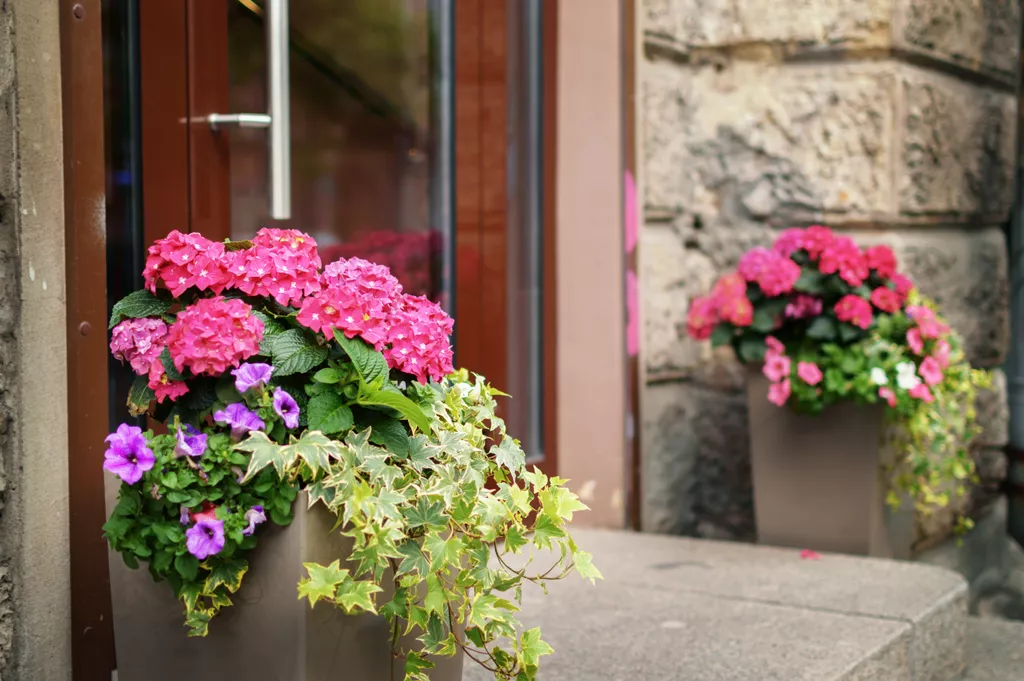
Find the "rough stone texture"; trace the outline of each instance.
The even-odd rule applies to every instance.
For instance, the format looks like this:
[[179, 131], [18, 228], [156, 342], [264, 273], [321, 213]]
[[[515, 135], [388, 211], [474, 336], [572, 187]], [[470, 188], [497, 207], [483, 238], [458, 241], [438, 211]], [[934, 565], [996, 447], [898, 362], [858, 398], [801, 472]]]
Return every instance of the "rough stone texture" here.
[[[799, 551], [653, 535], [583, 530], [573, 534], [579, 545], [592, 553], [605, 578], [596, 589], [584, 581], [566, 580], [543, 597], [537, 589], [524, 590], [524, 625], [540, 627], [557, 652], [542, 662], [540, 679], [623, 681], [630, 679], [662, 679], [818, 681], [952, 681], [963, 667], [966, 585], [959, 575], [932, 566], [825, 554], [818, 560], [802, 560]], [[487, 678], [470, 664], [463, 679], [475, 681]]]
[[648, 211], [697, 217], [710, 229], [734, 229], [765, 221], [822, 220], [829, 222], [968, 222], [1004, 219], [1011, 203], [1014, 155], [1015, 101], [1011, 94], [997, 92], [941, 74], [897, 62], [804, 63], [782, 64], [736, 61], [723, 68], [720, 63], [682, 67], [668, 60], [654, 60], [643, 66], [643, 139], [646, 173], [645, 205]]
[[968, 633], [967, 666], [963, 681], [1016, 681], [1020, 679], [1024, 668], [1024, 648], [1021, 644], [1024, 639], [1024, 623], [989, 619], [969, 618], [967, 628]]
[[644, 467], [642, 473], [644, 482], [643, 527], [652, 531], [688, 534], [720, 538], [753, 539], [753, 517], [745, 397], [682, 383], [666, 383], [648, 387], [642, 406]]

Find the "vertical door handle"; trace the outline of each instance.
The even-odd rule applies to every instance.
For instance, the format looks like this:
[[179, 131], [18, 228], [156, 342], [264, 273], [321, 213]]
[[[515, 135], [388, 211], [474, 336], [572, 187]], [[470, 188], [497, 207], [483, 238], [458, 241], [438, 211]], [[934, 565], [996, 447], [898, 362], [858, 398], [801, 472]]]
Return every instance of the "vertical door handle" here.
[[238, 114], [210, 114], [204, 118], [214, 132], [221, 126], [268, 128], [269, 208], [270, 218], [278, 220], [286, 220], [291, 218], [291, 167], [290, 110], [289, 45], [289, 0], [267, 0], [264, 11], [267, 46], [267, 114], [242, 113]]

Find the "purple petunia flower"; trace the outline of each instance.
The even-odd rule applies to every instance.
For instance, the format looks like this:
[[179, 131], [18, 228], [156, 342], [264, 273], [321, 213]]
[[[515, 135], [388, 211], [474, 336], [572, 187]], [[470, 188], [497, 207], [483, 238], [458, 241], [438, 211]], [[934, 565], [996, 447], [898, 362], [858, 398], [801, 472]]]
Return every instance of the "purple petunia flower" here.
[[177, 435], [177, 443], [175, 449], [175, 455], [178, 457], [188, 456], [189, 457], [200, 457], [205, 453], [207, 442], [207, 436], [189, 423], [179, 427]]
[[140, 480], [144, 472], [153, 468], [155, 461], [155, 457], [142, 434], [141, 428], [127, 424], [121, 424], [116, 431], [108, 436], [105, 441], [110, 445], [105, 454], [104, 469], [119, 476], [123, 482], [132, 485]]
[[189, 524], [191, 521], [191, 516], [189, 508], [184, 505], [180, 506], [179, 516], [180, 524], [184, 526]]
[[287, 428], [293, 429], [298, 426], [300, 413], [298, 405], [293, 397], [281, 388], [276, 388], [274, 392], [273, 401], [273, 407], [275, 411], [283, 420]]
[[273, 366], [263, 363], [244, 363], [230, 373], [235, 377], [235, 385], [238, 392], [243, 394], [250, 389], [266, 385], [269, 381], [273, 372]]
[[217, 422], [231, 427], [232, 438], [237, 441], [250, 431], [265, 429], [265, 423], [256, 413], [250, 410], [242, 403], [233, 403], [214, 413], [213, 418]]
[[243, 531], [243, 535], [248, 536], [253, 534], [257, 525], [266, 521], [266, 515], [262, 506], [260, 505], [255, 505], [245, 513], [245, 519], [248, 523], [248, 525]]
[[195, 525], [186, 531], [186, 543], [189, 552], [198, 559], [203, 560], [220, 552], [225, 544], [225, 539], [223, 521], [208, 517], [199, 518]]

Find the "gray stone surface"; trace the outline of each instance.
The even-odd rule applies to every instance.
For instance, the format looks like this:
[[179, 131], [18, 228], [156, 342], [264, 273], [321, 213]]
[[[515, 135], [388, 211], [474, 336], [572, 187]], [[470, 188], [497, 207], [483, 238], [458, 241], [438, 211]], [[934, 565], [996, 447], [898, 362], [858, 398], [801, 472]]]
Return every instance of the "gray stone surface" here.
[[1024, 677], [1024, 623], [982, 618], [969, 618], [967, 626], [968, 639], [967, 655], [968, 665], [962, 681], [1018, 681]]
[[[593, 554], [606, 579], [595, 586], [573, 579], [553, 585], [547, 598], [532, 590], [524, 592], [523, 619], [527, 626], [540, 626], [557, 653], [542, 662], [540, 679], [603, 681], [612, 680], [832, 681], [842, 679], [848, 681], [952, 681], [962, 668], [965, 583], [958, 575], [932, 566], [830, 555], [814, 560], [801, 559], [799, 551], [651, 535], [590, 531], [573, 533], [578, 543]], [[471, 667], [464, 678], [475, 681], [488, 678]]]

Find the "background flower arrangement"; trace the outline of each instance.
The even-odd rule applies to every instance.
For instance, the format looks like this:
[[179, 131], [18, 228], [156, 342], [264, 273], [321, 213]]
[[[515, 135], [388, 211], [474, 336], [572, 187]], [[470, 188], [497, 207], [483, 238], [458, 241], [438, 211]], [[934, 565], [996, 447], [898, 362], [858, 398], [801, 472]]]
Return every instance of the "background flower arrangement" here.
[[892, 504], [898, 504], [898, 492], [909, 492], [924, 513], [948, 505], [952, 496], [962, 496], [975, 471], [967, 447], [977, 432], [974, 407], [977, 390], [991, 385], [988, 373], [972, 369], [963, 352], [961, 340], [937, 312], [935, 304], [917, 293], [908, 277], [899, 272], [896, 257], [886, 245], [862, 249], [851, 239], [820, 226], [782, 231], [771, 249], [754, 248], [741, 258], [736, 271], [720, 278], [708, 297], [694, 299], [688, 312], [687, 331], [696, 340], [710, 339], [713, 345], [731, 344], [742, 362], [762, 365], [762, 372], [771, 382], [767, 398], [775, 404], [813, 415], [839, 400], [885, 405], [899, 455], [893, 471]]
[[[495, 412], [498, 393], [480, 378], [452, 370], [451, 319], [436, 303], [407, 293], [387, 268], [354, 257], [322, 267], [315, 241], [299, 231], [264, 229], [250, 242], [215, 243], [197, 234], [173, 233], [151, 245], [144, 273], [146, 289], [131, 294], [113, 308], [111, 352], [138, 375], [127, 402], [131, 412], [167, 424], [167, 434], [124, 423], [109, 437], [104, 468], [122, 479], [118, 502], [104, 528], [105, 537], [131, 568], [144, 561], [155, 580], [166, 580], [183, 604], [190, 635], [205, 635], [211, 620], [241, 586], [263, 525], [289, 525], [299, 492], [311, 507], [319, 502], [339, 517], [339, 531], [353, 541], [350, 564], [305, 564], [309, 575], [298, 586], [299, 598], [330, 603], [349, 612], [381, 613], [391, 623], [396, 656], [405, 657], [406, 679], [427, 679], [428, 654], [452, 655], [461, 651], [502, 678], [534, 679], [539, 657], [552, 651], [536, 629], [520, 633], [515, 615], [523, 581], [544, 584], [576, 572], [592, 580], [600, 576], [587, 553], [580, 551], [564, 528], [575, 512], [586, 508], [561, 480], [526, 468], [525, 455]], [[506, 556], [533, 549], [552, 550], [553, 563], [535, 575], [510, 567]], [[419, 650], [397, 650], [400, 634], [419, 631]], [[394, 595], [384, 603], [380, 595], [387, 580]]]

